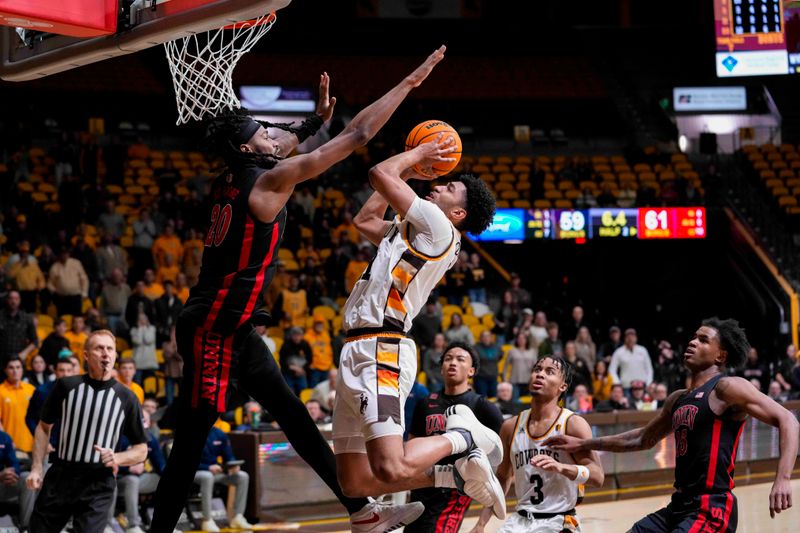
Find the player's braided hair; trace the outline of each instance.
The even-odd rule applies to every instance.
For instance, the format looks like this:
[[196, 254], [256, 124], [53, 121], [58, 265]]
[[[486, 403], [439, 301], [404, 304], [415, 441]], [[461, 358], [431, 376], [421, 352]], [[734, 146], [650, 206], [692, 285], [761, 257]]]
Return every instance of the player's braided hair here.
[[717, 317], [713, 317], [702, 321], [702, 325], [715, 329], [718, 333], [720, 341], [720, 347], [727, 352], [727, 358], [726, 365], [728, 368], [735, 369], [743, 365], [750, 349], [750, 345], [744, 330], [735, 319], [721, 319]]
[[477, 177], [471, 174], [463, 174], [457, 179], [465, 185], [466, 189], [466, 216], [458, 228], [476, 235], [482, 233], [491, 223], [493, 219], [496, 207], [496, 200], [492, 193], [485, 183]]

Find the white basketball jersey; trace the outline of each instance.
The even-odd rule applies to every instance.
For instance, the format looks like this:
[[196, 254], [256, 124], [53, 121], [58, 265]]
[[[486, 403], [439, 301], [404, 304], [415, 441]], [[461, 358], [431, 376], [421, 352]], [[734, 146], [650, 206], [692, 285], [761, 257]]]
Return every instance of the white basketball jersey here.
[[444, 252], [437, 256], [429, 256], [414, 249], [412, 245], [413, 229], [409, 221], [396, 217], [380, 243], [375, 257], [355, 285], [344, 307], [344, 324], [345, 331], [363, 328], [384, 328], [388, 330], [407, 332], [411, 329], [413, 319], [425, 304], [432, 290], [456, 261], [460, 246], [460, 234], [447, 218], [442, 216], [452, 229], [452, 239]]
[[533, 438], [530, 434], [528, 426], [530, 414], [530, 408], [520, 413], [514, 433], [511, 449], [511, 460], [514, 468], [516, 493], [518, 500], [517, 509], [538, 513], [556, 513], [569, 511], [574, 508], [578, 500], [579, 488], [578, 484], [563, 475], [538, 469], [530, 464], [531, 458], [542, 453], [552, 456], [554, 460], [564, 464], [575, 464], [570, 453], [551, 449], [540, 444], [551, 436], [565, 433], [565, 428], [568, 418], [574, 414], [571, 410], [563, 409], [549, 430], [539, 438]]

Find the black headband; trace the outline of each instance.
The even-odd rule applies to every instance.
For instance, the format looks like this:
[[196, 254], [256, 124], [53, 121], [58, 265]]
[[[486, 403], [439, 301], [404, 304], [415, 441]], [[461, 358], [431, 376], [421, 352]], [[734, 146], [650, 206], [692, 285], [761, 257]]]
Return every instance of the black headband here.
[[232, 134], [230, 138], [231, 142], [236, 146], [247, 143], [258, 130], [261, 126], [261, 124], [249, 117], [242, 117], [242, 124], [238, 131]]

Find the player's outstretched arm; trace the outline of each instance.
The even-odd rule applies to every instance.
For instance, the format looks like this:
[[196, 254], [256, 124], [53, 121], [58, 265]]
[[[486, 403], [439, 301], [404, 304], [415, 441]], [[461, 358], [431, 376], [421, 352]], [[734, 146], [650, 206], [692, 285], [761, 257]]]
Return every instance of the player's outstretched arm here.
[[[400, 153], [372, 167], [369, 172], [369, 179], [372, 186], [388, 203], [393, 209], [403, 216], [408, 212], [417, 195], [406, 182], [402, 176], [405, 170], [416, 165], [428, 167], [437, 162], [449, 162], [455, 160], [450, 156], [457, 148], [451, 137], [445, 137], [440, 133], [435, 141], [421, 144], [411, 150]], [[434, 178], [435, 174], [429, 173], [431, 177], [417, 176], [418, 178], [430, 180]]]
[[[323, 124], [327, 122], [331, 119], [336, 101], [336, 97], [329, 97], [330, 78], [326, 71], [320, 75], [319, 92], [319, 98], [315, 113], [321, 119]], [[277, 146], [276, 155], [284, 157], [289, 155], [300, 142], [296, 134], [291, 132], [287, 132], [283, 135], [273, 140]]]
[[[353, 223], [362, 235], [377, 246], [385, 235], [391, 222], [384, 219], [389, 204], [383, 196], [377, 192], [373, 192], [354, 218]], [[426, 178], [417, 174], [410, 167], [401, 173], [400, 178], [404, 181], [415, 178], [422, 179]]]
[[[514, 470], [511, 461], [511, 455], [510, 450], [512, 441], [514, 436], [514, 432], [519, 416], [515, 416], [505, 421], [502, 426], [500, 432], [500, 436], [504, 450], [503, 459], [498, 467], [496, 474], [499, 482], [503, 488], [504, 495], [508, 493], [514, 479]], [[484, 529], [493, 515], [492, 507], [485, 507], [480, 514], [478, 521], [474, 527], [469, 533], [484, 533]]]
[[654, 418], [643, 427], [615, 435], [598, 438], [580, 438], [569, 435], [558, 435], [544, 440], [543, 445], [573, 453], [592, 450], [612, 451], [617, 453], [643, 450], [652, 448], [672, 431], [671, 416], [671, 407], [685, 390], [674, 391], [667, 399], [663, 407]]
[[727, 377], [720, 380], [712, 393], [726, 405], [721, 407], [723, 411], [729, 408], [746, 413], [758, 419], [779, 429], [780, 456], [776, 477], [771, 490], [769, 501], [771, 518], [792, 506], [792, 497], [790, 480], [798, 452], [798, 441], [800, 437], [800, 424], [793, 414], [773, 400], [759, 391], [746, 380], [738, 377]]
[[[585, 467], [588, 471], [588, 479], [580, 481], [589, 486], [596, 487], [602, 487], [604, 480], [604, 472], [598, 455], [592, 450], [572, 452], [576, 465], [563, 464], [557, 461], [552, 457], [544, 454], [535, 456], [531, 459], [531, 464], [536, 467], [545, 470], [558, 473], [573, 481], [579, 478], [580, 472], [579, 466]], [[573, 415], [567, 420], [566, 434], [581, 439], [590, 439], [592, 434], [591, 428], [586, 420], [579, 416]]]

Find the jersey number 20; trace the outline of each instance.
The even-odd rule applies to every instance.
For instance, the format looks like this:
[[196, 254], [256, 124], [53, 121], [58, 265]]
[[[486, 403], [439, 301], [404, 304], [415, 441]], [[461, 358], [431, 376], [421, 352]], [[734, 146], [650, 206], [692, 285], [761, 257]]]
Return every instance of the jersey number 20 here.
[[220, 246], [225, 238], [229, 229], [232, 216], [232, 208], [230, 204], [227, 204], [223, 207], [216, 203], [212, 209], [210, 225], [205, 242], [205, 246]]
[[534, 492], [533, 496], [530, 498], [531, 504], [536, 505], [540, 504], [544, 500], [544, 495], [542, 491], [543, 481], [541, 476], [535, 474], [530, 476], [530, 483]]

